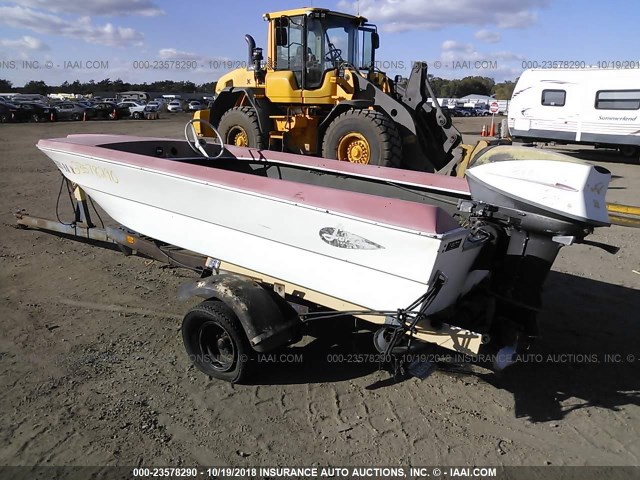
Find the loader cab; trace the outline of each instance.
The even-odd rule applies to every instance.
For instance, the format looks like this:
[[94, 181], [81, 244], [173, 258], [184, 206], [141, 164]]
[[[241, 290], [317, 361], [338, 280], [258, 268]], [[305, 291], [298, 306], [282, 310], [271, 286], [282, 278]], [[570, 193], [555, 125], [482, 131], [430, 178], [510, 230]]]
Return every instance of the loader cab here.
[[361, 70], [372, 71], [375, 64], [375, 51], [380, 44], [376, 26], [367, 24], [367, 20], [363, 17], [341, 14], [322, 9], [309, 9], [305, 11], [290, 11], [264, 15], [270, 22], [269, 55], [268, 70], [275, 72], [292, 72], [292, 89], [309, 90], [320, 89], [327, 82], [327, 72], [336, 72], [342, 67], [349, 65]]

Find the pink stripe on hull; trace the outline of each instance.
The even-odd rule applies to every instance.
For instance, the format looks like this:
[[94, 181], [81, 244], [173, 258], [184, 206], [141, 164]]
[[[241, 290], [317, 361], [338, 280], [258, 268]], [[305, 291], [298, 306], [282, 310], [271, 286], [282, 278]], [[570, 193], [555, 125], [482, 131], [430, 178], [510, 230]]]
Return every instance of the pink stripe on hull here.
[[[440, 234], [459, 228], [459, 224], [448, 214], [438, 207], [407, 201], [310, 185], [177, 162], [169, 160], [103, 148], [95, 145], [154, 140], [149, 138], [105, 135], [73, 135], [68, 138], [45, 140], [39, 140], [38, 147], [100, 158], [105, 160], [175, 175], [254, 193], [327, 210], [386, 224], [433, 234]], [[443, 182], [461, 193], [468, 188], [466, 180], [438, 175], [379, 167], [364, 166], [312, 157], [235, 147], [228, 147], [229, 152], [238, 157], [258, 159], [262, 158], [369, 177], [427, 186], [438, 185], [441, 189]]]

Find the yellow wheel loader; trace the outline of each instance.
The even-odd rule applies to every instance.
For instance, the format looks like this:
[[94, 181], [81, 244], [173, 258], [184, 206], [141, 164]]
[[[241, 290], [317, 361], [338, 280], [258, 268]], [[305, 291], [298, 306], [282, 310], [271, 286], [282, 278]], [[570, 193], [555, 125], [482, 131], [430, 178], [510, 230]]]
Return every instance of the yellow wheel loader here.
[[[245, 36], [249, 52], [248, 66], [226, 73], [217, 82], [215, 99], [210, 109], [197, 112], [195, 117], [207, 120], [217, 129], [227, 144], [308, 154], [345, 161], [451, 174], [471, 149], [456, 149], [461, 143], [461, 135], [437, 103], [426, 102], [435, 96], [427, 78], [427, 64], [419, 62], [414, 64], [408, 82], [398, 77], [392, 80], [375, 68], [375, 54], [380, 44], [376, 26], [368, 23], [366, 18], [318, 8], [302, 8], [265, 14], [264, 19], [268, 21], [267, 60], [250, 35]], [[201, 135], [212, 135], [202, 127]]]

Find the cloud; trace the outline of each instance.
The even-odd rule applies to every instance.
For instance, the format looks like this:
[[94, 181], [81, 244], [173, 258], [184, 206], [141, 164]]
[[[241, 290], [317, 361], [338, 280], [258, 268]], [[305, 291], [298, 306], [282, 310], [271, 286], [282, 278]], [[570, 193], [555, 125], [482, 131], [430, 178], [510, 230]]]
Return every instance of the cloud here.
[[500, 28], [524, 28], [536, 22], [537, 16], [536, 12], [525, 10], [521, 11], [508, 14], [506, 13], [496, 13], [497, 26]]
[[502, 37], [498, 32], [495, 32], [484, 29], [477, 31], [473, 36], [478, 40], [488, 43], [496, 43], [500, 41]]
[[[414, 30], [435, 30], [450, 25], [495, 25], [501, 28], [522, 28], [532, 24], [537, 20], [537, 15], [533, 9], [545, 7], [551, 0], [521, 0], [517, 2], [510, 0], [459, 0], [454, 2], [450, 0], [431, 0], [427, 2], [423, 0], [359, 0], [359, 7], [359, 13], [372, 21], [382, 23], [381, 28], [386, 31], [395, 32]], [[351, 0], [340, 0], [339, 7], [347, 11], [357, 12], [358, 8], [358, 2]]]
[[172, 59], [187, 60], [202, 60], [203, 56], [195, 53], [182, 51], [178, 50], [174, 48], [166, 48], [164, 49], [160, 49], [158, 53], [160, 58], [166, 60]]
[[0, 6], [0, 24], [5, 24], [12, 27], [28, 29], [43, 34], [60, 35], [79, 39], [92, 43], [109, 46], [124, 46], [140, 44], [143, 35], [131, 28], [123, 27], [117, 27], [109, 23], [101, 26], [92, 24], [91, 18], [86, 16], [71, 20], [67, 20], [57, 16], [40, 12], [19, 6], [7, 7]]
[[447, 40], [442, 43], [441, 59], [446, 62], [481, 60], [483, 57], [475, 48], [472, 44], [463, 43], [453, 40]]
[[454, 40], [447, 40], [442, 43], [442, 49], [446, 51], [459, 51], [470, 52], [474, 50], [474, 46], [470, 44], [466, 44], [458, 42]]
[[441, 48], [442, 49], [441, 56], [441, 60], [458, 60], [462, 61], [477, 60], [498, 60], [506, 62], [509, 61], [520, 61], [525, 59], [525, 56], [509, 51], [501, 51], [486, 53], [480, 53], [474, 45], [460, 42], [453, 40], [447, 40], [442, 43]]
[[10, 49], [20, 50], [39, 51], [43, 51], [51, 49], [47, 44], [36, 38], [29, 36], [23, 36], [22, 38], [14, 40], [6, 39], [0, 39], [0, 47]]
[[83, 16], [156, 16], [165, 14], [166, 13], [151, 0], [93, 0], [84, 2], [77, 0], [20, 0], [19, 4], [24, 7], [29, 7], [38, 8], [57, 13], [66, 13], [79, 14]]
[[525, 60], [525, 56], [508, 51], [500, 51], [492, 53], [492, 57], [498, 60], [507, 61], [520, 61]]

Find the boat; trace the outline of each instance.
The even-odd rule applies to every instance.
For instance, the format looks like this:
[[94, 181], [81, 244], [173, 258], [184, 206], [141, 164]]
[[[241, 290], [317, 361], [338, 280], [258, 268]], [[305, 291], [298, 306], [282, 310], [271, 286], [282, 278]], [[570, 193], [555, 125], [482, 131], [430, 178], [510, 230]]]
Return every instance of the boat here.
[[[190, 283], [181, 293], [204, 296], [204, 305], [186, 314], [182, 335], [197, 367], [209, 375], [236, 382], [243, 378], [242, 352], [265, 352], [299, 340], [301, 324], [345, 313], [381, 325], [375, 337], [376, 347], [383, 353], [396, 352], [401, 344], [430, 342], [464, 354], [477, 354], [487, 344], [495, 352], [519, 350], [536, 334], [535, 317], [543, 281], [561, 246], [588, 241], [584, 237], [596, 227], [609, 225], [605, 199], [610, 174], [606, 169], [570, 160], [563, 155], [508, 145], [490, 146], [470, 164], [465, 178], [350, 163], [279, 152], [210, 143], [188, 138], [183, 140], [115, 135], [83, 134], [39, 141], [37, 147], [53, 161], [63, 175], [101, 206], [109, 216], [132, 232], [198, 253], [207, 259], [208, 277]], [[243, 331], [246, 338], [239, 339], [235, 331]]]

